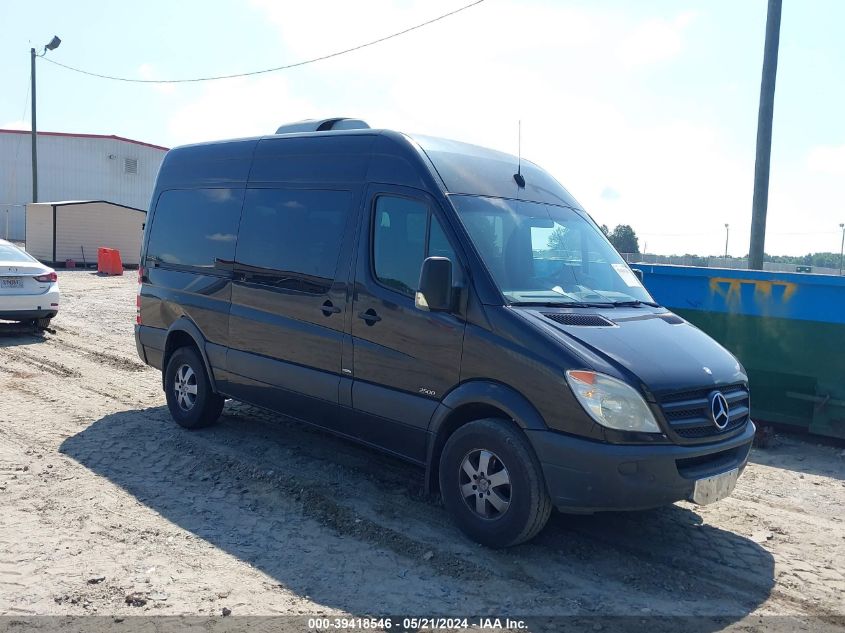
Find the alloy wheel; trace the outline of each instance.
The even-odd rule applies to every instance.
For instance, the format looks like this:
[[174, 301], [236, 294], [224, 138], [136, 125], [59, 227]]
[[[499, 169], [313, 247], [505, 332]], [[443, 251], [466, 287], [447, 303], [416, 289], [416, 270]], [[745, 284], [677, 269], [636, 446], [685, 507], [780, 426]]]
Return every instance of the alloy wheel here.
[[507, 510], [511, 501], [511, 480], [507, 469], [504, 464], [495, 453], [484, 449], [474, 449], [468, 453], [461, 462], [458, 481], [462, 498], [472, 512], [483, 519], [496, 519], [502, 516]]
[[176, 371], [175, 378], [174, 391], [179, 408], [184, 411], [189, 411], [194, 407], [197, 397], [197, 376], [191, 367], [186, 364], [182, 364]]

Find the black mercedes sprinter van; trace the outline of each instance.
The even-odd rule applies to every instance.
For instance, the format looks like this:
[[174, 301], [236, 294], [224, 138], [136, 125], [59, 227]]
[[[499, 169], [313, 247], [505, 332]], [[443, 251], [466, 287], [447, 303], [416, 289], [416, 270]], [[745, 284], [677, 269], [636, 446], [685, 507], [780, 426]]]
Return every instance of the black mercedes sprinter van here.
[[158, 176], [142, 244], [136, 335], [140, 358], [162, 371], [167, 404], [176, 422], [190, 429], [214, 423], [227, 397], [269, 408], [383, 450], [424, 467], [426, 489], [439, 493], [458, 526], [474, 540], [496, 547], [518, 544], [541, 531], [553, 507], [575, 513], [654, 507], [685, 499], [705, 504], [729, 495], [746, 463], [754, 433], [746, 373], [736, 358], [698, 329], [657, 304], [578, 202], [545, 170], [513, 156], [459, 142], [370, 129], [364, 123], [335, 119], [302, 123], [269, 136], [180, 147], [167, 153]]

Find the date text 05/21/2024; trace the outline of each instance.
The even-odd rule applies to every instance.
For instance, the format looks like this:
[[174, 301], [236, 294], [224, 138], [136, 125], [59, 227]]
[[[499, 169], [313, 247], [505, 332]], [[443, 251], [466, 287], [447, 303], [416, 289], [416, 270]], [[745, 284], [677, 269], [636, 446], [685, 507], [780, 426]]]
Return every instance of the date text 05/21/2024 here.
[[430, 630], [457, 631], [472, 628], [476, 629], [517, 631], [526, 629], [525, 620], [489, 617], [485, 618], [413, 617], [393, 618], [385, 617], [383, 618], [309, 618], [307, 627], [310, 631], [343, 630], [363, 629], [368, 630], [394, 630], [401, 631], [426, 629]]

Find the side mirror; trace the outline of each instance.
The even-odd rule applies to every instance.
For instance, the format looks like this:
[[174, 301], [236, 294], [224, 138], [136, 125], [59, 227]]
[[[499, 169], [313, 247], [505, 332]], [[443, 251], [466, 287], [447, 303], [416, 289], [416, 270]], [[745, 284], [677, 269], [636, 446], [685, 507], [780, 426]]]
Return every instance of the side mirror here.
[[415, 305], [418, 309], [426, 311], [449, 311], [452, 306], [452, 262], [446, 257], [430, 257], [425, 259], [422, 265], [419, 283], [419, 288], [415, 294]]
[[642, 284], [644, 278], [642, 270], [637, 268], [633, 268], [631, 269], [635, 275], [639, 280]]

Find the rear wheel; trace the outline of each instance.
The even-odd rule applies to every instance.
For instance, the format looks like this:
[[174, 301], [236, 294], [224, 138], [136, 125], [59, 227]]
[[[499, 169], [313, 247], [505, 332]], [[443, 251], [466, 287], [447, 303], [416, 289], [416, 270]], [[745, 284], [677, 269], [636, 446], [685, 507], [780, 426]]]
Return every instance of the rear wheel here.
[[182, 347], [174, 351], [166, 365], [164, 381], [167, 404], [173, 418], [182, 427], [193, 429], [209, 426], [217, 420], [223, 408], [224, 398], [213, 392], [203, 361], [196, 350], [190, 347]]
[[39, 318], [34, 321], [35, 327], [40, 330], [44, 330], [49, 328], [52, 318], [53, 317], [45, 317], [43, 318]]
[[471, 538], [487, 546], [497, 548], [515, 545], [531, 539], [545, 526], [551, 511], [551, 504], [538, 460], [524, 435], [506, 420], [485, 419], [466, 424], [453, 433], [445, 445], [440, 462], [440, 487], [444, 503], [461, 530]]

